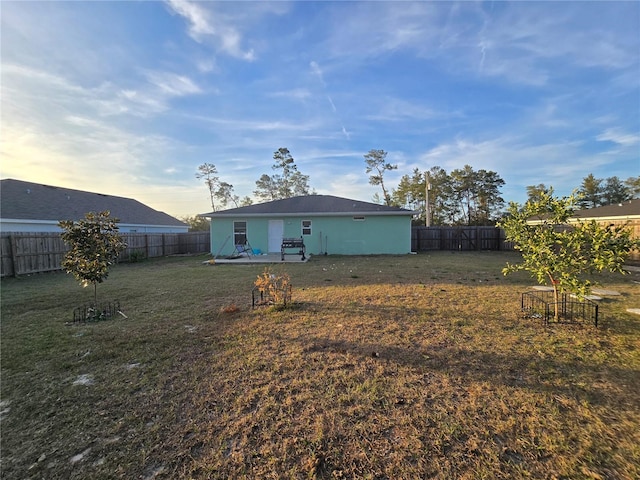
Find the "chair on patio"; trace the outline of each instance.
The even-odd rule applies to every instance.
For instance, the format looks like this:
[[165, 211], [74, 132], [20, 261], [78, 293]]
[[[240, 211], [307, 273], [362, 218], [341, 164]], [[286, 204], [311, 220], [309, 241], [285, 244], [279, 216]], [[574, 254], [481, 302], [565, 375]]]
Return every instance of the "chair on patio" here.
[[253, 255], [253, 250], [247, 239], [246, 235], [236, 235], [236, 239], [235, 248], [233, 255], [241, 256], [245, 254], [250, 257]]

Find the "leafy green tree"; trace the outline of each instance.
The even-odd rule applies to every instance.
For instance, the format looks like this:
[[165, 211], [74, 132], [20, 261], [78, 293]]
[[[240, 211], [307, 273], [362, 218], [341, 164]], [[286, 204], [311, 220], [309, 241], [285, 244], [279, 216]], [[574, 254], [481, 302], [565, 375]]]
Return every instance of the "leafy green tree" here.
[[387, 151], [372, 149], [364, 156], [366, 166], [366, 174], [374, 173], [369, 176], [369, 183], [372, 185], [380, 185], [382, 192], [384, 204], [389, 206], [392, 205], [392, 199], [390, 194], [387, 190], [384, 183], [384, 174], [385, 172], [397, 169], [397, 165], [393, 165], [387, 162], [386, 161]]
[[632, 198], [628, 189], [622, 181], [616, 176], [606, 178], [602, 193], [602, 202], [604, 205], [608, 205], [620, 203], [630, 200]]
[[299, 171], [291, 154], [287, 148], [279, 148], [273, 155], [275, 162], [271, 169], [280, 171], [282, 173], [271, 175], [263, 174], [256, 182], [256, 189], [253, 193], [259, 198], [266, 201], [282, 199], [297, 196], [309, 195], [309, 176], [303, 174]]
[[127, 247], [119, 233], [119, 229], [117, 225], [118, 219], [111, 217], [109, 210], [97, 213], [92, 212], [85, 214], [85, 219], [75, 222], [71, 220], [63, 220], [58, 223], [59, 227], [63, 229], [61, 236], [64, 242], [69, 246], [69, 250], [65, 253], [62, 263], [63, 269], [68, 273], [73, 274], [83, 287], [93, 284], [94, 288], [94, 305], [97, 305], [97, 284], [102, 282], [107, 278], [109, 267], [116, 262], [118, 255]]
[[593, 208], [601, 205], [602, 197], [602, 179], [597, 178], [592, 174], [590, 174], [583, 179], [581, 186], [578, 191], [580, 197], [578, 200], [578, 205], [582, 208]]
[[505, 230], [507, 240], [515, 243], [515, 249], [522, 253], [522, 262], [517, 264], [507, 264], [503, 270], [505, 275], [518, 270], [527, 270], [541, 284], [550, 283], [554, 290], [555, 316], [557, 321], [559, 315], [559, 293], [570, 292], [582, 297], [589, 295], [591, 284], [587, 276], [604, 270], [623, 273], [623, 265], [631, 250], [640, 246], [640, 242], [631, 238], [631, 229], [621, 226], [613, 227], [600, 225], [594, 221], [580, 223], [571, 221], [577, 201], [576, 195], [560, 198], [554, 198], [552, 189], [541, 196], [539, 200], [526, 202], [524, 206], [511, 202], [508, 209], [508, 216], [498, 224]]

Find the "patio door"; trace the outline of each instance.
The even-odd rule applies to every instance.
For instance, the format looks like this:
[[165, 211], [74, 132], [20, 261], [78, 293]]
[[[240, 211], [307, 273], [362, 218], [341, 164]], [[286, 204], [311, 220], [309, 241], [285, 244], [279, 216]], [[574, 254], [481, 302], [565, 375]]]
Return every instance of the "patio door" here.
[[269, 220], [268, 225], [268, 253], [281, 252], [281, 247], [284, 229], [284, 220]]

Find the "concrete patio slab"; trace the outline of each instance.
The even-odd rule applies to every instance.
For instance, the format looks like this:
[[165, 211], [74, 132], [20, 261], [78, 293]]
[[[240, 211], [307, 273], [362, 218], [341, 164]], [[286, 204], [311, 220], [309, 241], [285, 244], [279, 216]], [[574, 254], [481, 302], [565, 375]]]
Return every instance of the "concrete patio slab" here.
[[553, 291], [553, 287], [549, 286], [539, 285], [535, 285], [530, 287], [531, 288], [534, 290], [541, 291]]
[[300, 254], [289, 254], [285, 255], [284, 260], [281, 260], [281, 254], [260, 254], [262, 255], [241, 256], [234, 258], [216, 258], [212, 263], [211, 261], [203, 262], [203, 264], [271, 264], [294, 263], [306, 263], [312, 255], [307, 255], [303, 261]]
[[613, 290], [601, 289], [597, 288], [593, 288], [592, 290], [591, 288], [591, 292], [596, 295], [613, 296], [620, 296], [621, 294], [622, 293]]

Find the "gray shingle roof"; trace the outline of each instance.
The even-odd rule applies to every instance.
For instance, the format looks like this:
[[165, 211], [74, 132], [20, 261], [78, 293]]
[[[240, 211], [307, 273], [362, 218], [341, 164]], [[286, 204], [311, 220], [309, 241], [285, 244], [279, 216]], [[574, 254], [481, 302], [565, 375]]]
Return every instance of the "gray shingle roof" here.
[[640, 199], [634, 199], [626, 202], [581, 210], [574, 212], [574, 216], [578, 218], [604, 218], [619, 217], [636, 216], [640, 215]]
[[165, 213], [153, 209], [133, 199], [39, 184], [11, 179], [2, 179], [0, 183], [0, 217], [8, 219], [41, 220], [50, 220], [54, 221], [83, 219], [86, 213], [91, 212], [110, 211], [112, 216], [119, 219], [122, 224], [170, 226], [186, 226], [183, 222]]
[[307, 195], [278, 200], [242, 207], [203, 214], [201, 216], [212, 218], [231, 217], [277, 215], [352, 215], [413, 215], [413, 211], [397, 207], [393, 207], [328, 195]]

